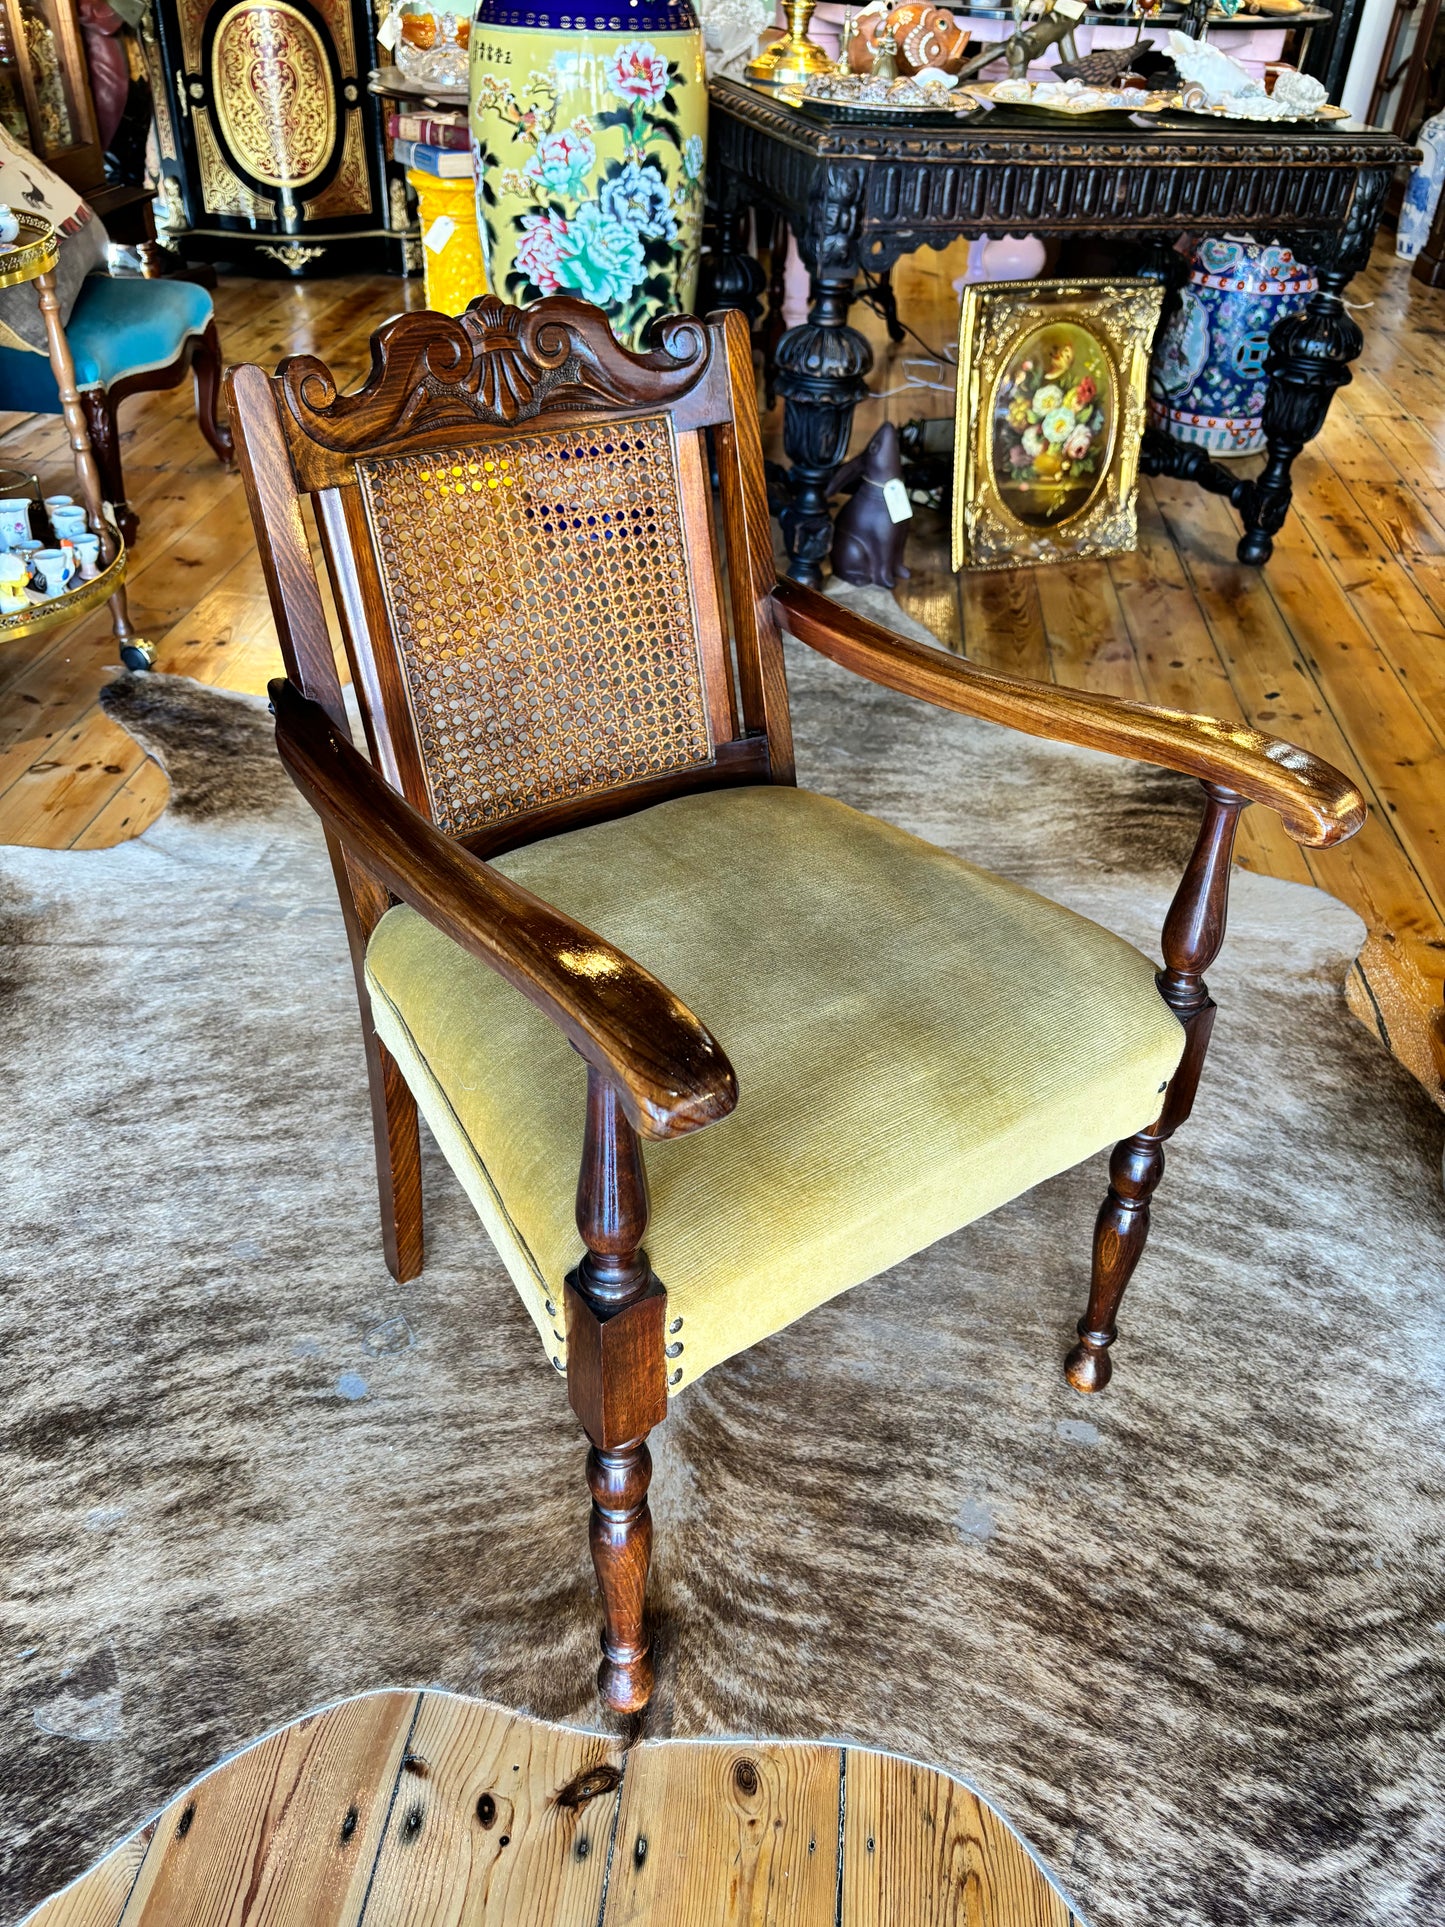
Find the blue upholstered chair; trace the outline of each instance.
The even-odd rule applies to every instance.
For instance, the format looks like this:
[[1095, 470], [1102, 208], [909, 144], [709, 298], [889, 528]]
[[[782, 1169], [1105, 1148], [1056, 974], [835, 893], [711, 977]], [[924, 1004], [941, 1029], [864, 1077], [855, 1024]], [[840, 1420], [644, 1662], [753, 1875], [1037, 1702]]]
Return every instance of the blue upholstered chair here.
[[[232, 466], [231, 431], [216, 419], [222, 356], [209, 292], [182, 280], [119, 278], [94, 273], [84, 280], [66, 327], [106, 499], [113, 505], [118, 526], [128, 546], [134, 539], [139, 519], [126, 503], [116, 413], [120, 401], [138, 392], [168, 389], [180, 383], [189, 367], [194, 376], [199, 428], [222, 464]], [[47, 356], [13, 347], [0, 347], [0, 409], [60, 413], [60, 400]]]

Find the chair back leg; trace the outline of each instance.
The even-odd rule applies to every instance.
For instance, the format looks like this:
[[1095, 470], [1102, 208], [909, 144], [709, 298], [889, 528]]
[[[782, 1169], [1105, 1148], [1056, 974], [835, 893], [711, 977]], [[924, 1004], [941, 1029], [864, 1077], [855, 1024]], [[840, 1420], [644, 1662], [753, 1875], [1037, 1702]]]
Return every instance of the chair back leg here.
[[327, 840], [350, 949], [361, 1021], [372, 1117], [383, 1250], [388, 1269], [400, 1284], [419, 1276], [424, 1267], [424, 1219], [417, 1103], [395, 1059], [376, 1034], [365, 972], [366, 945], [389, 904], [389, 893], [361, 865], [347, 856], [333, 835], [328, 832]]
[[222, 374], [222, 355], [216, 323], [213, 317], [192, 349], [191, 364], [195, 390], [198, 425], [203, 436], [223, 466], [230, 471], [236, 463], [230, 426], [218, 421], [216, 413]]
[[391, 1275], [402, 1284], [418, 1276], [424, 1268], [425, 1250], [418, 1111], [416, 1101], [396, 1061], [376, 1035], [364, 1013], [363, 1022], [378, 1180], [378, 1194], [384, 1256]]
[[127, 504], [115, 405], [108, 391], [103, 388], [85, 390], [80, 396], [99, 473], [103, 498], [113, 509], [120, 534], [128, 548], [134, 544], [138, 527], [138, 517]]

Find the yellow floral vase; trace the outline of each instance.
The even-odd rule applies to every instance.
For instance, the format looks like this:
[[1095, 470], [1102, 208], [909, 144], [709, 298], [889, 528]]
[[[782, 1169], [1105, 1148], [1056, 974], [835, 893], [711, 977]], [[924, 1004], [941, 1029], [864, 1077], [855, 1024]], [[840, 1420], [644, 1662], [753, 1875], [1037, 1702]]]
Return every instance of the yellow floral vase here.
[[642, 0], [616, 15], [593, 16], [481, 0], [470, 35], [472, 134], [477, 157], [477, 209], [488, 283], [501, 297], [521, 305], [555, 292], [570, 292], [604, 309], [619, 340], [641, 348], [651, 321], [665, 313], [691, 310], [695, 296], [702, 224], [707, 100], [701, 34], [688, 0]]

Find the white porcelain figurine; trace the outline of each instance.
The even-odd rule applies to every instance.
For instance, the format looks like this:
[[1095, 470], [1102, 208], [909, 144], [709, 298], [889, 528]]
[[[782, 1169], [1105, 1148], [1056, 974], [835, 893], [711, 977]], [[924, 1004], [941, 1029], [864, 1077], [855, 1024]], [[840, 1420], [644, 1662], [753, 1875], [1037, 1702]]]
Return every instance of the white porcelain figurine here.
[[15, 612], [28, 607], [27, 587], [30, 571], [24, 558], [7, 553], [0, 553], [0, 611]]

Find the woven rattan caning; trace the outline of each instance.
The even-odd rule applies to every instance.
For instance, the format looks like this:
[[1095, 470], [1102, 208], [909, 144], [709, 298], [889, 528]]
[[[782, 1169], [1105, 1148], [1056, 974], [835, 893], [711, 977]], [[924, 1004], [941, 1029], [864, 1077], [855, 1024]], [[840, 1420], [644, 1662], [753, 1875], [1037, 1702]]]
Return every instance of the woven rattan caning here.
[[708, 762], [712, 756], [671, 425], [661, 415], [578, 430], [542, 430], [431, 453], [359, 461], [356, 469], [406, 684], [435, 822], [454, 835], [558, 801]]

